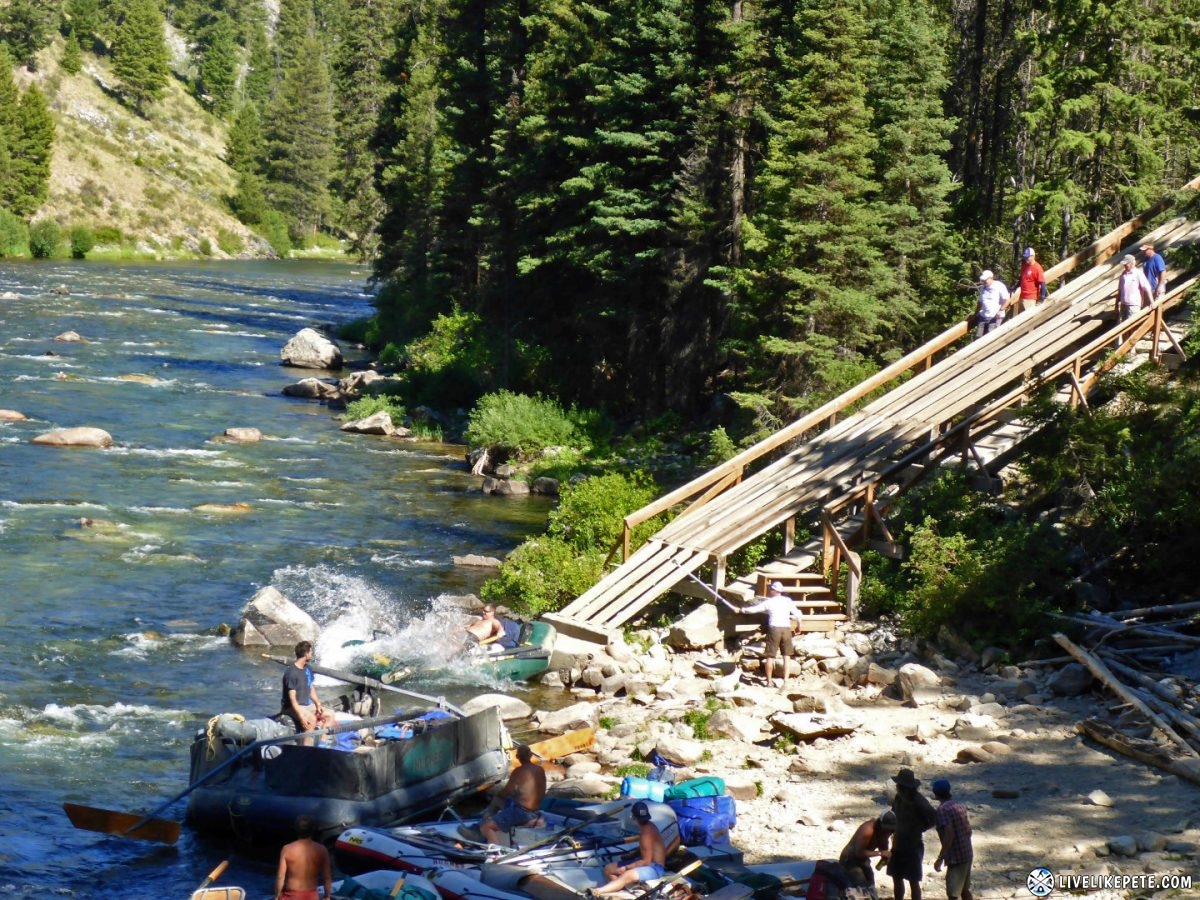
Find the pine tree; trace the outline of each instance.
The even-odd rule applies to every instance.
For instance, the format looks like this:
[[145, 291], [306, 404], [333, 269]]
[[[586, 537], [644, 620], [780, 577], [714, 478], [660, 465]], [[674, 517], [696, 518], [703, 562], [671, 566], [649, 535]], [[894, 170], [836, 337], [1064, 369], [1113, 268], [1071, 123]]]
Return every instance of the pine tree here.
[[274, 77], [274, 64], [264, 23], [257, 18], [247, 25], [246, 50], [247, 69], [242, 87], [242, 93], [245, 101], [262, 108], [270, 98]]
[[8, 206], [11, 211], [23, 217], [30, 217], [45, 201], [49, 192], [51, 157], [55, 128], [48, 101], [36, 85], [31, 85], [22, 94], [17, 117], [19, 136], [14, 148], [11, 180], [15, 198]]
[[940, 331], [962, 314], [961, 305], [955, 305], [954, 283], [965, 267], [960, 257], [960, 242], [950, 226], [952, 179], [946, 160], [952, 123], [945, 117], [941, 99], [947, 89], [946, 29], [937, 22], [924, 0], [875, 0], [871, 14], [871, 31], [879, 37], [879, 51], [871, 80], [868, 101], [873, 111], [873, 127], [879, 139], [875, 159], [888, 240], [882, 250], [897, 279], [897, 296], [906, 305], [920, 307], [924, 328], [921, 334], [906, 333], [902, 327], [896, 337], [904, 347]]
[[248, 102], [238, 109], [228, 131], [225, 158], [226, 163], [238, 173], [262, 174], [265, 169], [265, 155], [262, 122], [256, 104]]
[[170, 75], [164, 29], [164, 19], [155, 0], [127, 0], [124, 18], [119, 24], [114, 43], [114, 71], [122, 85], [123, 93], [137, 111], [143, 114], [148, 105], [161, 97]]
[[267, 198], [273, 207], [287, 217], [290, 234], [294, 240], [309, 238], [325, 224], [330, 210], [329, 186], [333, 156], [334, 126], [331, 88], [327, 64], [319, 42], [314, 38], [308, 38], [301, 43], [292, 66], [286, 70], [267, 116], [265, 135]]
[[50, 3], [45, 0], [9, 0], [7, 6], [0, 9], [0, 44], [6, 44], [12, 56], [33, 71], [36, 67], [36, 53], [49, 44], [57, 25], [59, 11], [57, 3]]
[[273, 41], [273, 85], [277, 86], [300, 53], [307, 42], [317, 38], [316, 20], [312, 0], [280, 0]]
[[200, 86], [215, 113], [221, 116], [228, 114], [233, 108], [237, 79], [238, 49], [235, 25], [228, 15], [220, 14], [204, 30], [201, 43]]
[[880, 207], [872, 200], [879, 192], [871, 161], [876, 145], [866, 98], [873, 45], [859, 3], [836, 0], [808, 0], [780, 19], [769, 43], [776, 59], [775, 80], [760, 112], [770, 123], [762, 163], [756, 175], [755, 207], [744, 228], [745, 261], [738, 273], [740, 300], [738, 329], [761, 336], [755, 358], [757, 395], [743, 398], [748, 405], [766, 404], [789, 416], [858, 381], [876, 366], [870, 361], [886, 333], [917, 314], [911, 303], [895, 302], [895, 274], [887, 267], [880, 245], [887, 239]]
[[96, 34], [99, 30], [104, 17], [101, 9], [100, 0], [67, 0], [64, 12], [65, 18], [81, 50], [92, 50]]
[[11, 211], [16, 199], [13, 156], [21, 137], [19, 118], [20, 94], [12, 74], [13, 62], [6, 47], [0, 43], [0, 209], [6, 209]]
[[82, 52], [73, 28], [66, 37], [64, 52], [60, 64], [63, 71], [70, 75], [78, 74], [82, 68]]
[[383, 204], [374, 183], [378, 159], [370, 144], [391, 87], [383, 75], [390, 34], [377, 23], [394, 21], [397, 9], [397, 0], [353, 0], [341, 24], [334, 70], [337, 98], [338, 172], [333, 187], [342, 202], [338, 225], [350, 236], [353, 250], [365, 258], [373, 255], [377, 240], [375, 230], [383, 213]]

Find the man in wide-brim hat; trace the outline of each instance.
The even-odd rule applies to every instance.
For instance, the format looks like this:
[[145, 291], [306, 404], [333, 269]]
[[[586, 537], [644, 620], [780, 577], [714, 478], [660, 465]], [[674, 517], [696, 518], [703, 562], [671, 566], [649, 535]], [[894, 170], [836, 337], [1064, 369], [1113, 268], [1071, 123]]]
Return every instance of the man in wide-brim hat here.
[[895, 900], [905, 900], [905, 881], [911, 886], [911, 900], [921, 900], [921, 887], [924, 847], [922, 833], [935, 825], [936, 813], [929, 801], [919, 791], [920, 782], [911, 769], [903, 768], [891, 779], [898, 786], [891, 806], [896, 816], [896, 828], [893, 836], [891, 856], [886, 871], [892, 877]]

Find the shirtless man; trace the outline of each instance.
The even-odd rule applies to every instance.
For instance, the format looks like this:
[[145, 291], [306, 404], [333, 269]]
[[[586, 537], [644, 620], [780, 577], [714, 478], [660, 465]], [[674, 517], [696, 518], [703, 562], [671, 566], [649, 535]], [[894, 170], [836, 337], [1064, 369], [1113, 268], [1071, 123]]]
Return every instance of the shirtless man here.
[[468, 645], [475, 644], [482, 646], [487, 646], [493, 644], [505, 635], [504, 627], [496, 616], [494, 605], [489, 604], [484, 606], [481, 618], [466, 626]]
[[639, 858], [628, 863], [610, 862], [604, 868], [604, 875], [610, 879], [605, 885], [588, 891], [589, 895], [603, 895], [613, 893], [637, 882], [662, 878], [665, 874], [666, 850], [662, 836], [653, 821], [647, 803], [639, 801], [632, 806], [631, 815], [639, 827]]
[[275, 900], [318, 900], [318, 884], [321, 879], [324, 883], [325, 897], [332, 897], [332, 873], [329, 853], [323, 845], [313, 840], [314, 822], [307, 816], [301, 816], [296, 819], [295, 825], [298, 838], [281, 849], [275, 885]]
[[501, 836], [516, 827], [532, 823], [540, 817], [539, 809], [546, 795], [546, 773], [542, 767], [532, 762], [533, 751], [526, 745], [519, 745], [516, 754], [519, 765], [511, 773], [507, 782], [495, 799], [504, 803], [499, 811], [484, 817], [479, 828], [481, 834], [487, 842], [495, 844], [500, 842]]

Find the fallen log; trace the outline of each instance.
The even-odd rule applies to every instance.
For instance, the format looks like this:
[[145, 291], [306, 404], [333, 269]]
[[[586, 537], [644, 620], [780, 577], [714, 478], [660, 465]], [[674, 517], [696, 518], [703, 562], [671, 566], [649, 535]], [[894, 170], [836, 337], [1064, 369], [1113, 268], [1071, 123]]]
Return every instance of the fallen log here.
[[1131, 737], [1121, 732], [1109, 724], [1091, 717], [1076, 724], [1077, 730], [1099, 743], [1127, 757], [1170, 773], [1200, 786], [1200, 759], [1181, 759], [1172, 755], [1163, 747], [1155, 742]]
[[1101, 660], [1074, 644], [1071, 640], [1061, 633], [1055, 633], [1054, 640], [1088, 669], [1093, 675], [1126, 702], [1133, 706], [1167, 737], [1182, 748], [1187, 755], [1200, 758], [1200, 754], [1185, 738], [1180, 735], [1161, 717], [1148, 707], [1144, 701], [1118, 680]]
[[1169, 615], [1187, 612], [1200, 611], [1200, 601], [1175, 604], [1169, 604], [1119, 611], [1111, 614], [1112, 618], [1124, 621], [1129, 619], [1150, 617], [1160, 615]]

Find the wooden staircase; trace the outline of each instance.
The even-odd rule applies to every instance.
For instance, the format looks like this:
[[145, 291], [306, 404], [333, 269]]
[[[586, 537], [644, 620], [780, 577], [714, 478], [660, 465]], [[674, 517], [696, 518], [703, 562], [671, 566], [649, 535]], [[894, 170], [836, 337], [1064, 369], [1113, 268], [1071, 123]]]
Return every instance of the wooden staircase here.
[[[1097, 264], [1054, 292], [1038, 309], [1022, 314], [981, 339], [967, 341], [967, 323], [958, 324], [848, 392], [701, 477], [626, 518], [625, 561], [565, 609], [545, 617], [566, 635], [603, 642], [663, 593], [672, 590], [701, 597], [716, 591], [736, 605], [746, 605], [776, 579], [788, 587], [809, 631], [830, 630], [853, 615], [861, 568], [857, 548], [870, 547], [896, 556], [901, 549], [886, 525], [886, 514], [901, 495], [938, 467], [965, 464], [987, 482], [1014, 457], [1033, 426], [1021, 418], [1021, 407], [1033, 393], [1053, 384], [1061, 403], [1084, 405], [1103, 374], [1137, 359], [1159, 362], [1183, 357], [1182, 338], [1190, 326], [1181, 304], [1200, 272], [1196, 253], [1179, 253], [1180, 266], [1173, 265], [1172, 250], [1200, 244], [1200, 223], [1176, 217], [1137, 239], [1156, 243], [1168, 259], [1169, 294], [1153, 307], [1125, 322], [1116, 321], [1114, 298], [1117, 266], [1111, 259], [1145, 216], [1123, 225], [1088, 249], [1048, 270], [1047, 280], [1061, 278], [1085, 257]], [[775, 528], [783, 528], [784, 553], [743, 578], [726, 579], [726, 560], [740, 548]], [[629, 535], [640, 522], [685, 505], [685, 509], [637, 551], [630, 553]], [[762, 618], [722, 613], [722, 624], [733, 632], [760, 625]], [[797, 546], [797, 523], [817, 523], [821, 536]], [[711, 588], [696, 589], [694, 572], [710, 564], [715, 572]], [[912, 376], [851, 414], [851, 408], [905, 374]], [[783, 453], [751, 475], [748, 469]], [[1186, 187], [1200, 190], [1200, 177]]]

